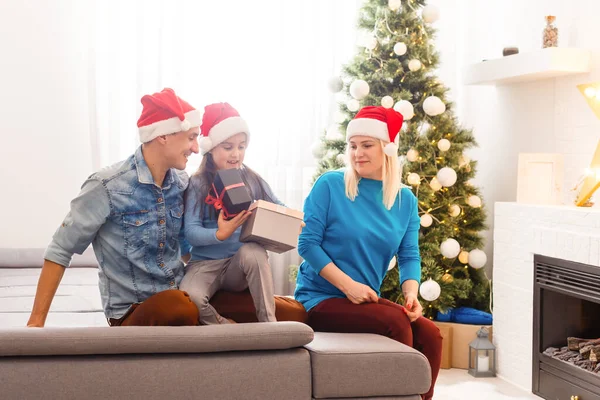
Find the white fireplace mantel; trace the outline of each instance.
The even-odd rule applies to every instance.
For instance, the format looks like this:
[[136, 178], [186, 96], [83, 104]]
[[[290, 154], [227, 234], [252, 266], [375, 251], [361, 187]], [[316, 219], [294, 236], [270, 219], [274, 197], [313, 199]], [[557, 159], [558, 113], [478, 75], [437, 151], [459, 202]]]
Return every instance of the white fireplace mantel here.
[[508, 381], [531, 392], [532, 376], [533, 300], [533, 254], [539, 254], [592, 265], [600, 266], [600, 208], [580, 208], [572, 206], [549, 206], [512, 203], [495, 203], [494, 222], [493, 321], [494, 342], [497, 347], [498, 375]]

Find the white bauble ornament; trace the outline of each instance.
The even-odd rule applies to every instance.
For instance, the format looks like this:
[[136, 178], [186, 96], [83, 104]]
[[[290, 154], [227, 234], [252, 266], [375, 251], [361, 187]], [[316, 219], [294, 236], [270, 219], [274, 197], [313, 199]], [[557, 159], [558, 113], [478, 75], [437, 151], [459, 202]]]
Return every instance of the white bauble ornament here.
[[465, 251], [461, 251], [458, 257], [459, 261], [464, 264], [467, 264], [469, 261], [469, 252]]
[[460, 215], [462, 210], [461, 209], [459, 205], [454, 204], [449, 207], [449, 213], [451, 217], [456, 217]]
[[341, 91], [343, 87], [343, 82], [341, 78], [336, 76], [329, 79], [328, 83], [328, 87], [331, 92], [336, 93]]
[[354, 99], [350, 99], [346, 104], [347, 109], [352, 112], [356, 112], [360, 108], [360, 104], [358, 100]]
[[428, 23], [432, 23], [438, 20], [440, 16], [440, 12], [438, 8], [434, 5], [427, 5], [427, 6], [423, 8], [422, 15], [423, 20]]
[[370, 90], [369, 86], [367, 82], [363, 80], [356, 80], [352, 82], [352, 83], [349, 90], [350, 94], [353, 98], [357, 100], [361, 100], [362, 99], [368, 95]]
[[390, 10], [395, 11], [399, 10], [401, 6], [401, 0], [388, 0], [388, 8], [389, 6]]
[[410, 173], [407, 178], [407, 182], [411, 185], [415, 186], [420, 184], [420, 176], [416, 173]]
[[444, 152], [449, 150], [451, 146], [451, 142], [447, 139], [442, 139], [438, 142], [437, 146], [440, 150]]
[[390, 261], [388, 267], [387, 271], [388, 270], [389, 271], [395, 267], [396, 265], [396, 257], [393, 257]]
[[407, 153], [406, 157], [409, 162], [414, 162], [418, 160], [418, 158], [419, 154], [417, 150], [413, 149], [410, 149]]
[[451, 238], [445, 240], [441, 243], [440, 250], [442, 255], [447, 258], [454, 258], [458, 256], [460, 252], [460, 245], [455, 239]]
[[469, 251], [468, 263], [471, 267], [477, 269], [481, 268], [485, 265], [487, 261], [487, 257], [485, 253], [482, 250], [476, 249]]
[[336, 150], [332, 149], [328, 151], [327, 150], [326, 157], [327, 158], [331, 159], [336, 157], [338, 154], [338, 152]]
[[438, 171], [437, 176], [436, 174], [437, 179], [443, 187], [450, 187], [454, 185], [456, 183], [457, 177], [455, 170], [449, 167], [444, 167]]
[[467, 202], [468, 205], [474, 208], [478, 208], [482, 206], [482, 202], [480, 198], [479, 197], [475, 195], [472, 195], [468, 197]]
[[427, 214], [423, 214], [420, 218], [420, 225], [424, 227], [428, 227], [432, 225], [433, 221], [433, 219], [430, 214], [426, 213]]
[[321, 141], [317, 141], [311, 146], [311, 150], [314, 157], [314, 158], [319, 159], [323, 158], [326, 152], [326, 150], [322, 142]]
[[336, 161], [341, 164], [346, 164], [346, 155], [344, 154], [340, 154], [336, 157]]
[[335, 123], [339, 124], [343, 123], [346, 119], [346, 115], [339, 111], [336, 111], [334, 118]]
[[402, 42], [399, 42], [394, 45], [393, 50], [396, 55], [401, 56], [407, 53], [407, 48], [406, 44]]
[[423, 103], [423, 109], [425, 113], [431, 116], [436, 116], [441, 114], [445, 112], [446, 108], [445, 104], [436, 96], [428, 96]]
[[343, 134], [341, 133], [339, 129], [339, 125], [331, 125], [327, 130], [325, 137], [328, 140], [343, 140], [344, 138]]
[[411, 59], [413, 60], [410, 60], [408, 66], [410, 71], [414, 72], [419, 70], [422, 66], [422, 64], [419, 60], [415, 59]]
[[392, 108], [393, 104], [394, 106], [394, 101], [392, 97], [390, 96], [384, 96], [381, 100], [381, 105], [385, 108]]
[[369, 50], [374, 50], [377, 46], [378, 42], [376, 37], [372, 36], [371, 36], [366, 39], [365, 47]]
[[435, 281], [430, 278], [425, 282], [420, 285], [419, 292], [422, 298], [427, 301], [433, 301], [439, 298], [441, 292], [441, 288], [439, 284]]
[[433, 177], [430, 182], [429, 184], [432, 189], [437, 192], [438, 191], [442, 188], [442, 184], [440, 183], [436, 177]]
[[413, 104], [406, 100], [399, 100], [394, 106], [394, 110], [402, 114], [404, 120], [407, 121], [413, 118], [414, 114], [414, 109]]

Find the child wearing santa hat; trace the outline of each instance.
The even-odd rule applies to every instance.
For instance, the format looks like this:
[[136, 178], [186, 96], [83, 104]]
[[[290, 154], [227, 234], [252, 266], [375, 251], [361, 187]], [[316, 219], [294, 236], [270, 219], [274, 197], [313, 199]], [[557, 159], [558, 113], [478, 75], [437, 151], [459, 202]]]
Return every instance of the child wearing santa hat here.
[[[298, 251], [304, 260], [299, 269], [295, 296], [308, 310], [308, 323], [315, 331], [359, 332], [380, 334], [417, 348], [429, 359], [432, 373], [432, 384], [424, 399], [431, 399], [441, 360], [442, 338], [435, 324], [422, 316], [422, 308], [417, 297], [421, 271], [418, 239], [420, 222], [416, 198], [410, 189], [401, 186], [401, 172], [397, 156], [396, 140], [403, 122], [403, 116], [392, 109], [368, 106], [361, 109], [347, 127], [346, 139], [348, 144], [347, 156], [349, 165], [344, 171], [333, 171], [323, 174], [315, 183], [305, 202], [304, 209], [306, 225], [299, 238]], [[381, 286], [392, 257], [397, 257], [401, 285], [405, 300], [404, 307], [379, 297]]]
[[242, 225], [251, 214], [247, 210], [228, 220], [224, 218], [224, 212], [217, 213], [214, 208], [205, 202], [218, 170], [236, 168], [240, 170], [242, 177], [254, 200], [263, 200], [282, 205], [266, 182], [255, 172], [243, 163], [246, 149], [250, 141], [250, 131], [246, 122], [229, 103], [215, 103], [205, 107], [201, 128], [200, 149], [204, 157], [198, 170], [193, 176], [186, 194], [184, 220], [186, 240], [192, 245], [192, 256], [181, 285], [182, 289], [187, 291], [199, 309], [200, 323], [205, 324], [224, 324], [232, 322], [294, 320], [305, 321], [306, 315], [303, 306], [295, 300], [274, 295], [273, 279], [266, 250], [258, 243], [243, 243], [239, 241]]

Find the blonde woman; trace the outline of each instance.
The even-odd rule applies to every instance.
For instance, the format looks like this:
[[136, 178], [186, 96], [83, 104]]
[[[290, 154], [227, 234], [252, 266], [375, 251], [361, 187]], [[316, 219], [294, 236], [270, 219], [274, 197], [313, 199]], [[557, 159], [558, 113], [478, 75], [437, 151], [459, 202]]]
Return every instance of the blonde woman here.
[[[363, 107], [348, 125], [346, 138], [348, 143], [348, 169], [324, 173], [315, 183], [305, 202], [304, 209], [306, 226], [300, 235], [298, 249], [304, 260], [299, 269], [295, 297], [309, 311], [307, 324], [317, 331], [373, 333], [384, 335], [419, 350], [428, 358], [432, 372], [432, 385], [422, 399], [432, 399], [434, 387], [441, 361], [442, 336], [435, 324], [422, 316], [422, 308], [417, 297], [421, 271], [418, 237], [420, 224], [416, 198], [410, 190], [402, 187], [395, 140], [403, 122], [402, 114], [382, 107]], [[401, 286], [405, 299], [404, 306], [379, 298], [379, 291], [390, 261], [395, 255], [398, 259]]]

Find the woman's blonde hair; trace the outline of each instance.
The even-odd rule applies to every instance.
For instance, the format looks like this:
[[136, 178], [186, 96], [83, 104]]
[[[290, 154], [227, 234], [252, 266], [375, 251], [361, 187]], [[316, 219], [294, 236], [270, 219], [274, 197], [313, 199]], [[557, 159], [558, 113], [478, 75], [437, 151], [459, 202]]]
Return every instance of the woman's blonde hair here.
[[[402, 186], [401, 179], [400, 163], [397, 156], [389, 156], [382, 150], [387, 143], [381, 140], [379, 140], [384, 158], [382, 172], [383, 194], [383, 203], [387, 210], [391, 209]], [[346, 154], [347, 164], [344, 175], [346, 197], [353, 201], [359, 193], [358, 188], [358, 184], [360, 180], [360, 176], [350, 163], [349, 149]]]

